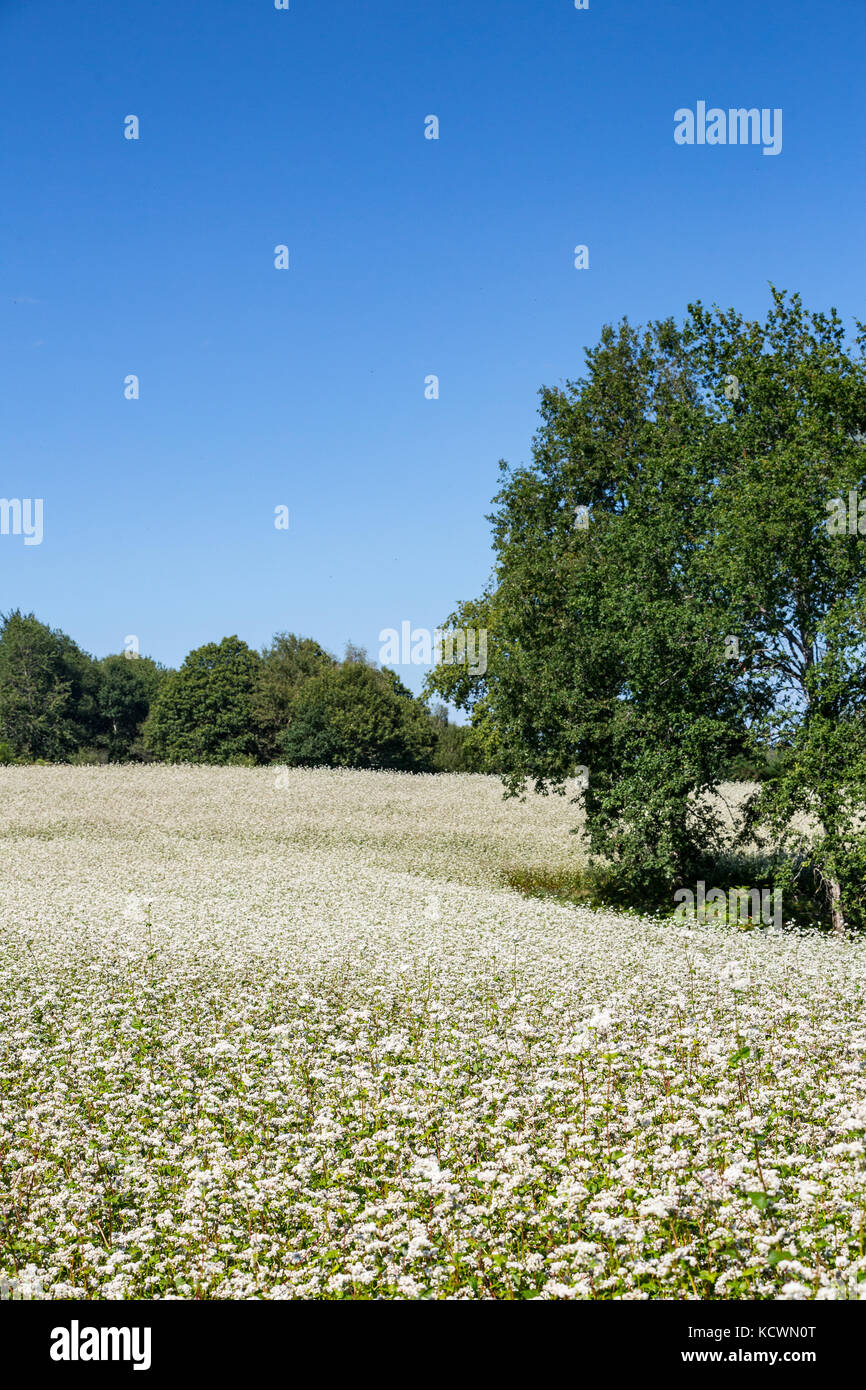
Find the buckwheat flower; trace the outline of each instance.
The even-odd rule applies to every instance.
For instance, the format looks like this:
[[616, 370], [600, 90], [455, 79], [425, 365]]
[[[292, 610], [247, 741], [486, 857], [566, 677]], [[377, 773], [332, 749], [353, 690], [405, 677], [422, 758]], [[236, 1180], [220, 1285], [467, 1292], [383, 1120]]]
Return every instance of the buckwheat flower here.
[[411, 1167], [413, 1173], [428, 1181], [435, 1182], [440, 1180], [442, 1173], [438, 1161], [435, 1156], [430, 1155], [417, 1158]]
[[409, 1242], [407, 1250], [407, 1259], [412, 1260], [416, 1258], [422, 1252], [432, 1248], [432, 1244], [427, 1237], [425, 1232], [422, 1232], [413, 1236]]
[[123, 908], [123, 915], [129, 922], [136, 923], [144, 923], [147, 917], [149, 906], [142, 897], [136, 894], [130, 894]]
[[864, 1100], [853, 1105], [840, 1119], [840, 1129], [844, 1132], [850, 1132], [862, 1130], [866, 1130], [866, 1098]]
[[675, 1208], [676, 1204], [670, 1199], [659, 1195], [643, 1200], [638, 1207], [638, 1214], [643, 1219], [651, 1217], [661, 1220], [666, 1219]]
[[[788, 935], [783, 943], [707, 929], [679, 940], [662, 924], [523, 898], [501, 887], [500, 846], [546, 864], [568, 843], [568, 806], [501, 803], [490, 778], [286, 770], [291, 795], [272, 796], [267, 769], [111, 767], [83, 776], [81, 769], [0, 769], [0, 828], [38, 816], [53, 838], [4, 839], [4, 882], [28, 884], [26, 938], [20, 904], [0, 903], [0, 1068], [4, 1090], [1, 1218], [15, 1208], [43, 1297], [160, 1298], [429, 1298], [538, 1297], [544, 1276], [578, 1296], [694, 1298], [689, 1262], [699, 1259], [710, 1297], [776, 1298], [786, 1284], [859, 1298], [866, 1076], [860, 1067], [866, 943]], [[150, 929], [128, 918], [101, 830], [86, 857], [80, 846], [106, 818], [125, 827], [126, 878], [151, 885]], [[759, 1134], [762, 1178], [791, 1236], [773, 1238], [767, 1216], [749, 1197], [763, 1190], [752, 1145]], [[108, 1192], [123, 1194], [109, 1242], [96, 1226]], [[706, 1233], [700, 1250], [666, 1222], [665, 1212]], [[427, 917], [430, 877], [442, 885], [443, 918]], [[321, 843], [291, 842], [293, 824], [322, 829]], [[0, 1273], [21, 1297], [20, 1277], [0, 1252]], [[755, 982], [734, 994], [718, 972]], [[756, 1050], [739, 1069], [728, 1061], [745, 1044]], [[472, 1284], [454, 1271], [481, 1268], [485, 1279]], [[405, 1283], [410, 1245], [417, 1277]], [[34, 785], [48, 788], [42, 812]]]
[[790, 1281], [784, 1284], [778, 1296], [780, 1301], [800, 1301], [810, 1299], [812, 1295], [810, 1289], [802, 1283], [795, 1281]]
[[797, 1183], [797, 1188], [798, 1200], [803, 1203], [809, 1203], [822, 1193], [822, 1185], [813, 1181], [806, 1180]]
[[612, 1027], [612, 1020], [611, 1015], [608, 1009], [603, 1009], [595, 1012], [589, 1020], [587, 1027], [602, 1034], [608, 1034]]
[[571, 1284], [566, 1284], [560, 1281], [548, 1280], [543, 1287], [542, 1293], [546, 1298], [568, 1300], [585, 1298], [590, 1290], [589, 1280], [580, 1279]]

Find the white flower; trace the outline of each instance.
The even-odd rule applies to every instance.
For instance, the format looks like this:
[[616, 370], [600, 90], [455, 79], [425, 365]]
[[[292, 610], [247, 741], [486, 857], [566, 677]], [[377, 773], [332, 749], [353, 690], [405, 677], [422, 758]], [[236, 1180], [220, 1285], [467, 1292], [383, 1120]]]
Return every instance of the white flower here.
[[412, 1166], [412, 1171], [419, 1176], [430, 1182], [438, 1182], [442, 1176], [442, 1171], [435, 1156], [430, 1155], [417, 1158]]
[[792, 1300], [799, 1301], [811, 1299], [812, 1293], [810, 1289], [802, 1283], [795, 1281], [789, 1281], [783, 1285], [782, 1289], [779, 1295], [779, 1301], [788, 1301]]
[[675, 1208], [676, 1204], [668, 1198], [660, 1195], [643, 1200], [638, 1207], [638, 1214], [643, 1219], [654, 1217], [660, 1220], [666, 1219]]
[[612, 1029], [612, 1019], [609, 1010], [605, 1008], [594, 1013], [590, 1019], [587, 1026], [591, 1029], [603, 1034], [607, 1034]]

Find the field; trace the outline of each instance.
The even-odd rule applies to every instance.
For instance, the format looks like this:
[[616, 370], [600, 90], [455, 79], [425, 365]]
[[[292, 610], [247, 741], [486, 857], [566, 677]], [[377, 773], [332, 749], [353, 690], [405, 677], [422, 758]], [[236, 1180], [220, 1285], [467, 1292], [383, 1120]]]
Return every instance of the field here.
[[681, 925], [525, 898], [507, 886], [511, 872], [579, 864], [575, 808], [557, 797], [507, 803], [491, 777], [153, 767], [0, 768], [0, 1164], [2, 1168], [0, 1284], [4, 1298], [247, 1298], [837, 1299], [866, 1297], [866, 941]]

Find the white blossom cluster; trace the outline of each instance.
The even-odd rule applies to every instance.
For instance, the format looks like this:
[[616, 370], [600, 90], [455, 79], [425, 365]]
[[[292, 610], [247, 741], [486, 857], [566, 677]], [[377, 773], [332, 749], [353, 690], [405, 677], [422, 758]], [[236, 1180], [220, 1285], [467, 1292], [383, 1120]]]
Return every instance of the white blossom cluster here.
[[526, 899], [502, 886], [503, 865], [559, 865], [575, 853], [574, 808], [556, 798], [504, 803], [494, 778], [291, 771], [278, 789], [269, 768], [0, 768], [0, 1292], [4, 1298], [853, 1299], [866, 1296], [866, 942], [656, 921]]

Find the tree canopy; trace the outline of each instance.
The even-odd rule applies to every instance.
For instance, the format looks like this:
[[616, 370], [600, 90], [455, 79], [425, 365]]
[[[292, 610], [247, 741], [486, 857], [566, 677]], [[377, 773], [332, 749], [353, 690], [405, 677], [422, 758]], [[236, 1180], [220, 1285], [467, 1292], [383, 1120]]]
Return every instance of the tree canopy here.
[[[487, 593], [450, 616], [451, 625], [478, 623], [489, 628], [491, 647], [486, 675], [472, 679], [467, 668], [439, 667], [426, 685], [471, 711], [474, 729], [497, 749], [509, 792], [518, 794], [528, 780], [540, 791], [562, 790], [580, 766], [589, 770], [582, 792], [590, 847], [632, 891], [660, 895], [693, 881], [731, 842], [710, 799], [734, 757], [771, 749], [784, 751], [784, 771], [744, 806], [732, 843], [744, 845], [763, 827], [776, 834], [790, 883], [805, 870], [818, 876], [837, 927], [863, 918], [864, 848], [861, 814], [866, 794], [864, 631], [866, 569], [859, 534], [835, 534], [827, 523], [834, 500], [864, 490], [866, 405], [862, 325], [850, 346], [837, 314], [808, 313], [799, 298], [775, 290], [765, 323], [748, 322], [735, 312], [690, 305], [685, 321], [605, 328], [581, 379], [543, 391], [531, 466], [504, 470], [492, 517], [496, 568]], [[798, 810], [812, 816], [817, 833], [792, 834], [788, 824]]]
[[279, 742], [287, 765], [383, 768], [408, 771], [422, 771], [431, 768], [436, 736], [431, 716], [391, 670], [379, 670], [352, 656], [342, 664], [307, 681], [294, 703], [292, 718]]
[[255, 761], [258, 741], [252, 714], [252, 704], [260, 662], [257, 653], [235, 635], [216, 643], [205, 644], [189, 653], [179, 670], [168, 675], [159, 690], [144, 728], [144, 745], [157, 756], [169, 762], [216, 763], [242, 763]]
[[40, 622], [33, 614], [25, 615], [18, 609], [0, 618], [0, 737], [14, 758], [56, 761], [67, 759], [77, 748], [91, 740], [97, 730], [96, 694], [98, 679], [91, 660], [67, 635]]
[[326, 673], [336, 667], [337, 661], [314, 640], [283, 632], [275, 635], [270, 645], [262, 651], [252, 701], [252, 713], [260, 734], [260, 750], [266, 761], [276, 757], [279, 751], [279, 738], [293, 716], [293, 708], [299, 692], [312, 677]]
[[97, 670], [98, 678], [97, 705], [102, 725], [98, 745], [105, 748], [109, 761], [121, 761], [146, 756], [141, 734], [151, 706], [167, 672], [147, 656], [130, 657], [125, 654], [112, 654], [99, 661]]

